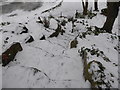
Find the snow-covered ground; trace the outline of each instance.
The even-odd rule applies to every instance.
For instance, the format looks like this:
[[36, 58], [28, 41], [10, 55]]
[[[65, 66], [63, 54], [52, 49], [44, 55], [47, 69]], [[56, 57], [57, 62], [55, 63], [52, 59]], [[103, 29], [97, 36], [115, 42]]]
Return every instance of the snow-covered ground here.
[[[94, 33], [88, 34], [87, 33], [86, 38], [83, 38], [77, 37], [78, 45], [77, 43], [77, 48], [70, 48], [70, 44], [80, 32], [81, 35], [82, 33], [87, 31], [87, 27], [91, 26], [94, 31], [94, 26], [101, 28], [104, 24], [106, 17], [100, 14], [98, 11], [96, 16], [95, 16], [91, 19], [86, 18], [84, 19], [78, 18], [76, 22], [75, 23], [74, 33], [71, 33], [72, 29], [72, 22], [67, 21], [69, 17], [74, 17], [77, 9], [80, 12], [82, 12], [82, 3], [80, 2], [66, 2], [69, 0], [63, 0], [62, 5], [49, 12], [42, 13], [42, 12], [55, 6], [59, 4], [61, 0], [54, 0], [54, 2], [44, 2], [42, 6], [32, 11], [16, 10], [10, 13], [7, 13], [3, 15], [0, 15], [0, 18], [2, 18], [1, 23], [5, 22], [4, 23], [4, 25], [0, 24], [0, 38], [2, 42], [0, 42], [0, 47], [1, 47], [0, 51], [4, 52], [13, 42], [20, 42], [23, 48], [23, 51], [19, 52], [18, 53], [15, 58], [14, 61], [10, 62], [6, 67], [2, 67], [2, 81], [2, 87], [5, 88], [90, 88], [90, 82], [85, 80], [83, 73], [84, 66], [79, 52], [81, 49], [83, 47], [91, 49], [99, 49], [99, 50], [104, 52], [104, 56], [108, 58], [109, 58], [110, 62], [105, 61], [102, 56], [97, 57], [88, 53], [88, 63], [94, 60], [100, 62], [105, 68], [104, 72], [106, 76], [105, 80], [110, 82], [112, 88], [117, 88], [118, 82], [118, 53], [116, 49], [114, 48], [117, 48], [118, 40], [118, 18], [116, 19], [113, 30], [113, 34], [103, 33], [98, 34], [100, 35], [94, 35]], [[62, 29], [66, 31], [65, 32], [62, 36], [60, 33], [57, 37], [50, 38], [49, 36], [53, 33], [54, 33], [57, 26], [58, 21], [56, 20], [66, 20], [67, 22], [65, 26], [62, 26]], [[54, 18], [50, 18], [50, 28], [45, 28], [43, 24], [38, 23], [35, 21], [38, 21], [38, 17], [44, 18], [44, 17], [48, 18], [51, 14]], [[101, 9], [106, 7], [106, 3], [104, 2], [99, 2], [99, 7], [100, 11]], [[34, 41], [30, 43], [25, 43], [27, 38], [28, 39], [30, 35], [34, 38]], [[23, 29], [24, 25], [28, 30], [28, 33], [26, 33], [20, 34], [20, 33]], [[91, 2], [89, 6], [89, 10], [92, 9], [93, 11], [93, 3]], [[97, 70], [96, 65], [95, 63], [96, 66], [91, 66], [90, 70]], [[40, 40], [40, 38], [44, 35], [46, 39], [47, 40]], [[61, 14], [66, 17], [59, 17]], [[104, 85], [100, 87], [106, 87]], [[112, 76], [109, 75], [114, 75]]]

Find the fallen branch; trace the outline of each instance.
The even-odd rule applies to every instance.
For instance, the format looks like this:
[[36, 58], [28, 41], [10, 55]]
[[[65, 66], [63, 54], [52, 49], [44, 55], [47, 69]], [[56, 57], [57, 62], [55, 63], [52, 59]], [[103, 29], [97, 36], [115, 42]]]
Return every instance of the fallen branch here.
[[56, 8], [61, 6], [63, 1], [63, 0], [59, 3], [59, 4], [54, 7], [53, 7], [42, 12], [43, 13], [50, 12], [50, 11], [55, 9]]

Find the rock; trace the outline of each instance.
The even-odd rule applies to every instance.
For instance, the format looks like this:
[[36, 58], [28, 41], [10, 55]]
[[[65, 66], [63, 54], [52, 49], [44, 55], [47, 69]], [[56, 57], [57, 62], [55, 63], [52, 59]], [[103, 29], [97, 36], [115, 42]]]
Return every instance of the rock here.
[[28, 24], [28, 22], [24, 23], [27, 24]]
[[13, 61], [15, 57], [18, 52], [18, 51], [22, 51], [23, 49], [20, 43], [18, 42], [17, 42], [12, 45], [11, 46], [11, 47], [7, 49], [3, 54], [2, 52], [2, 66], [7, 66], [5, 65], [9, 64], [9, 62]]
[[9, 25], [11, 23], [9, 22], [2, 22], [1, 25], [4, 26]]
[[26, 43], [30, 43], [34, 41], [34, 38], [30, 35], [26, 42]]
[[7, 17], [13, 17], [19, 15], [17, 14], [12, 14]]
[[64, 32], [65, 34], [65, 30], [61, 30], [61, 34], [62, 36]]
[[15, 33], [13, 30], [11, 33]]
[[35, 22], [43, 24], [43, 22], [40, 17], [38, 17], [38, 21]]
[[49, 19], [48, 19], [44, 17], [43, 23], [45, 28], [49, 28], [50, 24], [50, 23]]
[[68, 20], [68, 22], [73, 21], [73, 17], [69, 17]]
[[5, 39], [8, 40], [10, 38], [8, 37]]
[[53, 37], [57, 37], [59, 34], [59, 32], [55, 32], [53, 33], [48, 37], [52, 38]]
[[4, 42], [5, 44], [9, 42], [7, 41], [6, 39]]
[[28, 33], [28, 27], [27, 29], [24, 25], [22, 32], [19, 34]]
[[55, 32], [50, 35], [49, 37], [53, 38], [51, 37], [57, 37], [59, 34], [60, 32], [62, 36], [64, 32], [65, 33], [66, 32], [62, 29], [61, 25], [58, 24], [58, 26]]
[[75, 15], [75, 18], [78, 18], [79, 17], [79, 13], [77, 9]]
[[70, 48], [76, 48], [78, 43], [77, 39], [73, 39], [75, 40], [71, 41], [70, 46]]
[[107, 16], [107, 8], [105, 8], [101, 10], [101, 14]]
[[46, 40], [45, 35], [44, 35], [39, 39], [42, 40]]
[[65, 20], [64, 19], [61, 23], [62, 26], [66, 26], [67, 21]]

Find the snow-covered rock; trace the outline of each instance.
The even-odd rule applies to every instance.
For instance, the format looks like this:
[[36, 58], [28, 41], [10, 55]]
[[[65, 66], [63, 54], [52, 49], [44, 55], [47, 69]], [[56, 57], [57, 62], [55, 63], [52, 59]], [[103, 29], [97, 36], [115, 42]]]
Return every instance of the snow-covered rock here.
[[[105, 80], [112, 80], [115, 82], [110, 87], [117, 88], [118, 81], [117, 83], [118, 75], [117, 71], [118, 69], [118, 51], [119, 47], [117, 46], [118, 40], [118, 32], [117, 23], [118, 17], [114, 25], [113, 34], [110, 34], [101, 32], [96, 35], [95, 30], [95, 26], [102, 28], [105, 21], [106, 17], [101, 15], [99, 12], [92, 19], [88, 19], [87, 17], [83, 19], [79, 18], [75, 19], [75, 11], [78, 10], [82, 13], [82, 7], [81, 2], [74, 2], [72, 3], [67, 0], [63, 0], [62, 4], [59, 6], [59, 5], [62, 0], [52, 0], [52, 2], [49, 0], [47, 2], [43, 2], [43, 5], [35, 10], [29, 11], [17, 10], [0, 16], [2, 18], [0, 26], [0, 40], [3, 42], [0, 42], [0, 53], [4, 52], [13, 42], [20, 42], [24, 50], [20, 52], [15, 57], [14, 61], [10, 62], [6, 67], [2, 67], [2, 74], [3, 78], [2, 87], [5, 88], [90, 88], [91, 84], [88, 80], [86, 82], [83, 73], [84, 65], [82, 59], [80, 55], [80, 51], [82, 47], [92, 50], [99, 50], [97, 51], [105, 53], [98, 57], [95, 55], [88, 52], [88, 60], [87, 65], [94, 60], [101, 63], [106, 69], [104, 70], [107, 77]], [[60, 25], [63, 20], [67, 24], [61, 25], [61, 29], [66, 33], [60, 34], [56, 37], [48, 37], [53, 34], [58, 26], [58, 22]], [[43, 23], [37, 23], [39, 16], [43, 20], [44, 17], [50, 19], [50, 26], [45, 28]], [[98, 64], [93, 62], [91, 65], [89, 72], [95, 71], [99, 70]], [[77, 48], [70, 48], [70, 43], [75, 39], [78, 41]], [[29, 43], [24, 43], [28, 40], [31, 35], [35, 39]], [[100, 9], [107, 6], [104, 2], [99, 3]], [[109, 57], [110, 62], [106, 62], [103, 58], [103, 56]], [[23, 33], [25, 28], [22, 27], [26, 27], [28, 31], [27, 33]], [[70, 18], [74, 18], [72, 19], [75, 20], [73, 26], [73, 21], [69, 21]], [[45, 40], [41, 40], [39, 39], [45, 35]], [[93, 3], [91, 2], [89, 6], [89, 10], [91, 8]], [[93, 30], [87, 33], [88, 28]], [[110, 72], [114, 77], [111, 79]], [[48, 12], [43, 12], [47, 10], [51, 10]], [[85, 36], [81, 38], [80, 35]], [[50, 18], [50, 16], [51, 15], [54, 17]], [[74, 29], [72, 34], [72, 29]], [[55, 7], [58, 5], [59, 7]], [[96, 75], [96, 73], [93, 74]]]

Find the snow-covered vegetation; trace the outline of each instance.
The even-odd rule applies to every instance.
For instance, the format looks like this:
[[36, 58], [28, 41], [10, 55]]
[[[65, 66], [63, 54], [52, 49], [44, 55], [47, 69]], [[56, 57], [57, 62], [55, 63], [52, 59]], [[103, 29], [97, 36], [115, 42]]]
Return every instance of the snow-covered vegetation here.
[[[104, 24], [106, 16], [102, 15], [100, 11], [98, 12], [93, 11], [93, 2], [89, 2], [88, 15], [84, 16], [81, 11], [83, 11], [81, 2], [68, 2], [68, 0], [53, 0], [53, 2], [41, 2], [41, 5], [36, 8], [27, 6], [25, 6], [32, 9], [30, 10], [24, 10], [24, 8], [16, 9], [12, 12], [6, 13], [0, 15], [0, 30], [0, 51], [1, 55], [5, 51], [15, 42], [20, 42], [23, 49], [22, 51], [18, 52], [13, 61], [12, 61], [6, 66], [2, 68], [2, 73], [0, 76], [2, 76], [2, 88], [118, 88], [118, 52], [120, 48], [118, 45], [118, 42], [120, 37], [118, 34], [118, 17], [116, 20], [113, 27], [112, 33], [108, 33], [100, 29]], [[99, 10], [106, 8], [106, 2], [99, 2]]]

